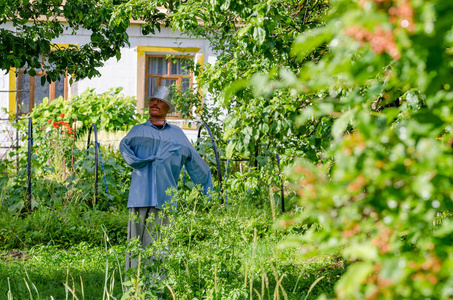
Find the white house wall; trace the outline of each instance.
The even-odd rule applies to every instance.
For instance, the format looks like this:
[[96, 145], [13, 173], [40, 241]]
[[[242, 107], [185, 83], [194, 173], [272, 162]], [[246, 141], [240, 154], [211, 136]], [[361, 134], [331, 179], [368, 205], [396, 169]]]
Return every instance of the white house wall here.
[[[0, 77], [0, 108], [1, 108], [8, 109], [9, 105], [9, 92], [8, 94], [9, 86], [9, 77], [7, 72], [6, 74], [2, 74]], [[5, 116], [3, 109], [0, 113], [0, 118], [4, 118]]]

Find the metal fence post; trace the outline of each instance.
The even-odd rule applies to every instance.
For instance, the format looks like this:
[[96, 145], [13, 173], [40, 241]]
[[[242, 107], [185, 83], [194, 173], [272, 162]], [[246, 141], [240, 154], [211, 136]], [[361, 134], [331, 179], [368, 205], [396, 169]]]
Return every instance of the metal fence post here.
[[[222, 194], [223, 191], [222, 182], [222, 175], [221, 171], [220, 160], [216, 144], [213, 136], [211, 131], [209, 127], [206, 123], [202, 123], [198, 131], [197, 139], [200, 138], [201, 134], [202, 126], [204, 126], [207, 130], [210, 136], [210, 137], [213, 147], [216, 159], [218, 175], [219, 179], [220, 190]], [[221, 202], [221, 204], [224, 204], [224, 200], [222, 197]]]
[[27, 168], [28, 186], [27, 190], [28, 194], [28, 199], [27, 208], [29, 213], [31, 212], [32, 208], [32, 199], [31, 178], [31, 164], [32, 154], [33, 138], [32, 117], [29, 117], [28, 128], [28, 157]]
[[283, 178], [281, 172], [280, 163], [280, 159], [279, 154], [276, 155], [277, 159], [279, 173], [281, 180], [281, 200], [282, 212], [285, 212], [285, 206], [284, 189], [284, 183]]
[[95, 154], [95, 167], [94, 171], [95, 175], [94, 190], [94, 206], [96, 206], [97, 205], [98, 191], [98, 146], [97, 129], [95, 124], [93, 123], [91, 127], [89, 129], [87, 145], [87, 149], [89, 148], [90, 142], [90, 138], [92, 130], [93, 128], [94, 130], [95, 144], [94, 150]]

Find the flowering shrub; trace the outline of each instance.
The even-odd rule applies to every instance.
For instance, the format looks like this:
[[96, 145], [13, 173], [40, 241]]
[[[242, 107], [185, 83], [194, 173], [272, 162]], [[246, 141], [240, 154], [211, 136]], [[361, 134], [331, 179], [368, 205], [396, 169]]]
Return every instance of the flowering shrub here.
[[[135, 101], [132, 97], [124, 97], [120, 95], [121, 87], [99, 95], [92, 90], [84, 91], [81, 96], [66, 100], [61, 97], [50, 102], [45, 98], [42, 104], [35, 108], [29, 116], [33, 118], [32, 192], [34, 201], [41, 199], [46, 203], [50, 199], [55, 200], [53, 195], [58, 195], [60, 202], [69, 195], [81, 197], [85, 200], [92, 200], [94, 192], [94, 158], [93, 147], [88, 151], [81, 151], [75, 148], [77, 138], [83, 135], [94, 122], [99, 130], [115, 131], [128, 128], [144, 120], [147, 115], [137, 115]], [[106, 174], [106, 181], [109, 188], [109, 196], [104, 191], [102, 172], [99, 164], [99, 194], [103, 204], [102, 209], [113, 205], [118, 206], [125, 203], [124, 199], [126, 187], [116, 188], [116, 183], [129, 180], [130, 170], [124, 168], [122, 160], [118, 155], [102, 150], [104, 167]], [[20, 150], [20, 176], [21, 180], [19, 185], [13, 184], [17, 191], [13, 188], [8, 195], [10, 208], [20, 209], [26, 197], [26, 179], [28, 118], [22, 118], [17, 126], [22, 133], [21, 137], [24, 145]], [[59, 191], [53, 191], [34, 185], [40, 180], [46, 183]]]
[[[122, 88], [117, 88], [101, 94], [97, 94], [93, 89], [82, 92], [80, 96], [75, 96], [70, 99], [66, 100], [60, 97], [49, 102], [47, 98], [44, 98], [42, 103], [29, 114], [33, 118], [34, 126], [40, 128], [44, 126], [48, 123], [54, 126], [59, 126], [74, 127], [77, 135], [87, 132], [88, 129], [94, 122], [99, 130], [113, 131], [120, 130], [126, 130], [148, 118], [147, 115], [136, 111], [136, 100], [132, 97], [127, 97], [120, 94]], [[70, 123], [70, 126], [66, 125], [62, 122]], [[72, 123], [76, 121], [75, 127]]]
[[[35, 108], [29, 116], [33, 118], [34, 134], [34, 147], [37, 172], [51, 171], [64, 172], [58, 177], [63, 181], [71, 167], [71, 154], [75, 138], [87, 131], [92, 124], [96, 124], [98, 130], [114, 131], [119, 130], [126, 130], [146, 119], [147, 115], [137, 114], [135, 99], [131, 97], [125, 97], [120, 94], [122, 88], [117, 88], [101, 94], [97, 94], [92, 90], [87, 90], [79, 96], [66, 100], [60, 97], [50, 102], [44, 97], [42, 104]], [[28, 122], [24, 118], [19, 124], [19, 129], [23, 132], [27, 132]], [[22, 135], [23, 141], [27, 139], [27, 135]]]
[[65, 121], [65, 114], [61, 113], [55, 117], [47, 120], [46, 124], [34, 132], [34, 146], [35, 154], [34, 158], [36, 166], [42, 166], [34, 169], [38, 172], [43, 172], [47, 176], [60, 182], [63, 182], [70, 173], [71, 167], [71, 152], [73, 149], [73, 145], [75, 138], [73, 128], [71, 124]]

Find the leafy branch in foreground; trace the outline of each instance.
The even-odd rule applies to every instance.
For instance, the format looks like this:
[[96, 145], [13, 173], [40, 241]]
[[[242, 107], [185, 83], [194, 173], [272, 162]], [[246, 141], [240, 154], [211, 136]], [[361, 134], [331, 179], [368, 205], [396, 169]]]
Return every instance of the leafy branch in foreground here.
[[298, 72], [293, 75], [294, 80], [283, 84], [269, 75], [259, 82], [249, 81], [262, 96], [263, 84], [270, 88], [295, 89], [294, 98], [309, 93], [321, 95], [317, 100], [313, 99], [297, 119], [298, 125], [305, 126], [318, 118], [333, 117], [332, 132], [332, 143], [325, 153], [327, 160], [332, 163], [313, 165], [309, 160], [300, 160], [286, 171], [299, 195], [305, 216], [316, 218], [322, 229], [308, 231], [291, 242], [299, 246], [304, 258], [341, 250], [341, 256], [352, 263], [335, 288], [339, 299], [360, 299], [393, 298], [410, 299], [427, 297], [445, 299], [452, 297], [450, 268], [453, 262], [449, 253], [453, 250], [448, 236], [453, 232], [451, 212], [453, 206], [451, 181], [453, 161], [452, 156], [452, 78], [451, 33], [452, 4], [441, 1], [348, 1], [338, 0], [331, 3], [332, 8], [325, 20], [325, 26], [309, 30], [298, 37], [293, 46], [291, 54], [303, 61], [310, 54], [327, 45], [327, 53], [318, 61], [306, 61]]

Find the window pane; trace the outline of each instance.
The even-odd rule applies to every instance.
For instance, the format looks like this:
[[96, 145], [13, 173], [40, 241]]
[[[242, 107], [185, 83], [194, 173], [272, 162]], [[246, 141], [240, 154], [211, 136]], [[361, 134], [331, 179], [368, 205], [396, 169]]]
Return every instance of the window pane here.
[[[172, 90], [172, 87], [175, 83], [176, 85], [176, 80], [166, 79], [162, 79], [161, 82], [161, 86], [165, 86], [169, 88], [171, 93]], [[177, 116], [177, 113], [175, 112], [168, 114], [168, 116]]]
[[152, 93], [153, 92], [155, 87], [156, 87], [156, 79], [158, 78], [152, 77], [148, 77], [148, 92], [147, 97], [151, 97]]
[[186, 91], [190, 86], [190, 78], [186, 77], [184, 78], [182, 78], [182, 88], [181, 86], [182, 91]]
[[45, 97], [49, 97], [49, 83], [46, 81], [44, 86], [41, 85], [41, 76], [35, 76], [34, 89], [34, 106], [36, 107], [40, 104], [42, 103], [42, 99]]
[[164, 57], [148, 57], [148, 74], [154, 74], [158, 75], [167, 74], [168, 72], [167, 63], [167, 59]]
[[18, 110], [19, 113], [28, 113], [29, 111], [29, 98], [30, 80], [30, 76], [27, 74], [20, 74], [20, 82], [18, 79], [18, 89], [24, 91], [19, 93], [20, 95], [20, 100]]
[[189, 59], [185, 58], [173, 58], [175, 59], [171, 59], [171, 74], [182, 75], [189, 75], [190, 73], [189, 66], [190, 64]]
[[64, 75], [60, 75], [59, 79], [55, 82], [55, 98], [62, 97], [64, 97], [64, 86], [65, 82], [64, 80], [65, 76]]
[[171, 92], [172, 88], [172, 85], [175, 84], [176, 84], [176, 80], [164, 79], [162, 79], [161, 82], [161, 86], [165, 86], [169, 88]]

